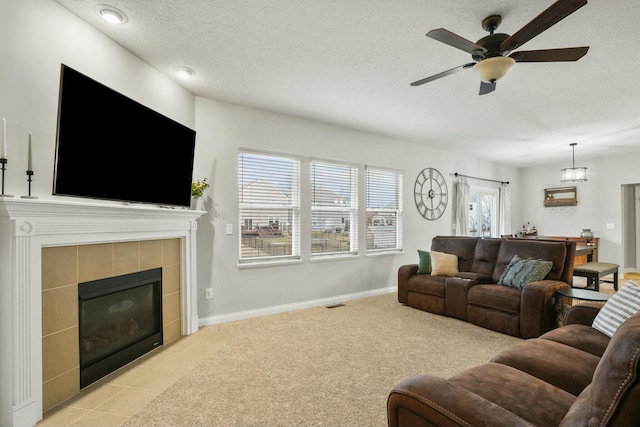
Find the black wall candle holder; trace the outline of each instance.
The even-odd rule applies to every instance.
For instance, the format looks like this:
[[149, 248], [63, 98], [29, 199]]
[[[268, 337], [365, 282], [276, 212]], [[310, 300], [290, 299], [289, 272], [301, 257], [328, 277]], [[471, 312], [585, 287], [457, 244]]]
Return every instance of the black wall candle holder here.
[[5, 194], [5, 176], [6, 166], [8, 162], [9, 161], [5, 158], [0, 158], [1, 179], [0, 190], [0, 198], [11, 198], [14, 196]]
[[28, 186], [28, 195], [26, 196], [21, 196], [21, 198], [28, 199], [36, 199], [39, 197], [35, 196], [32, 196], [31, 193], [31, 189], [32, 177], [34, 174], [35, 173], [31, 170], [27, 170], [26, 172], [27, 176]]

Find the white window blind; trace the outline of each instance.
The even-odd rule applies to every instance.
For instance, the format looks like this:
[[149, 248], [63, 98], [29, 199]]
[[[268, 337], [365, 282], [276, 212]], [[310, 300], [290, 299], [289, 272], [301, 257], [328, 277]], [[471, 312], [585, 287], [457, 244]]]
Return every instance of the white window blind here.
[[311, 257], [358, 253], [358, 201], [357, 190], [358, 168], [350, 165], [320, 161], [312, 161], [310, 165], [311, 183], [311, 213], [312, 221], [311, 234]]
[[299, 212], [300, 174], [300, 163], [298, 159], [282, 156], [245, 151], [241, 151], [238, 158], [240, 243], [239, 258], [241, 263], [273, 261], [284, 259], [300, 259], [300, 216]]
[[403, 250], [403, 213], [402, 209], [403, 205], [402, 195], [403, 191], [403, 173], [396, 171], [366, 167], [366, 221], [367, 219], [366, 230], [367, 253]]

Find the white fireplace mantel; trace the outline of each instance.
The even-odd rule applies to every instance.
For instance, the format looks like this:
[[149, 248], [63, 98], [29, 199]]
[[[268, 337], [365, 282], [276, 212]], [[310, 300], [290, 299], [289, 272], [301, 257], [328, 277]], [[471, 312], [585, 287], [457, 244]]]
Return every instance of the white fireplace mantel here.
[[33, 427], [42, 417], [42, 338], [41, 253], [43, 247], [154, 239], [181, 238], [181, 297], [182, 335], [188, 335], [197, 331], [196, 221], [203, 211], [154, 207], [149, 205], [71, 202], [55, 200], [0, 198], [0, 425], [8, 427]]

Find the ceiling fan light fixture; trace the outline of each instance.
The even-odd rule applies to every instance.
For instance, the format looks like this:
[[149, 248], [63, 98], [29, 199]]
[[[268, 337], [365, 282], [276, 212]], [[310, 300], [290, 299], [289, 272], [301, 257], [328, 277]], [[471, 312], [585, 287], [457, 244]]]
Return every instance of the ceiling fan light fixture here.
[[573, 151], [573, 159], [571, 168], [565, 168], [561, 169], [562, 176], [561, 183], [579, 183], [587, 181], [586, 173], [587, 167], [575, 167], [575, 146], [578, 143], [571, 143]]
[[487, 58], [477, 63], [474, 67], [479, 73], [481, 80], [487, 83], [492, 83], [504, 77], [516, 62], [512, 57], [497, 56], [493, 57]]

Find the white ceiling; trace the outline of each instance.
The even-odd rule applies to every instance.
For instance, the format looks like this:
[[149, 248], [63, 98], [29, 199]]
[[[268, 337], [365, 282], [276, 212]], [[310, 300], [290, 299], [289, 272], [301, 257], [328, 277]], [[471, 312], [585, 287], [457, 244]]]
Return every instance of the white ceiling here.
[[[488, 34], [481, 27], [481, 19], [494, 13], [504, 16], [499, 32], [512, 34], [552, 4], [552, 0], [198, 0], [56, 0], [57, 2], [196, 95], [359, 129], [520, 167], [571, 161], [571, 142], [577, 142], [576, 161], [606, 155], [640, 155], [640, 49], [634, 45], [640, 41], [640, 2], [625, 0], [594, 0], [524, 45], [521, 50], [590, 46], [588, 54], [576, 63], [517, 63], [491, 94], [478, 96], [479, 78], [471, 68], [421, 86], [411, 87], [411, 82], [472, 61], [469, 54], [426, 37], [425, 32], [441, 26], [473, 42]], [[126, 12], [130, 21], [124, 25], [111, 25], [99, 18], [92, 8], [97, 3], [108, 3]], [[172, 69], [180, 64], [194, 69], [197, 75], [186, 83], [175, 76]]]

